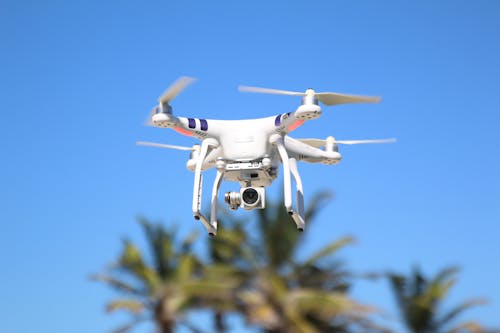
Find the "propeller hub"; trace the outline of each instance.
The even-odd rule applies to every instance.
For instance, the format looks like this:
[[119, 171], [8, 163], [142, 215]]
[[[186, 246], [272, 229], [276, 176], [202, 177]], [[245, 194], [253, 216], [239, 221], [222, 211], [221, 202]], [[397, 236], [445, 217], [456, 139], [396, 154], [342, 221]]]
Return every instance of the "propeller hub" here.
[[169, 103], [183, 90], [196, 79], [189, 77], [181, 77], [170, 86], [158, 99], [158, 106], [154, 108], [150, 113], [147, 119], [145, 124], [148, 126], [154, 125], [160, 127], [172, 127], [171, 124], [166, 125], [158, 122], [156, 124], [153, 119], [155, 115], [160, 113], [167, 114], [172, 114], [173, 110]]
[[332, 136], [330, 136], [326, 138], [325, 143], [325, 151], [330, 152], [338, 152], [338, 147], [335, 143], [335, 138]]
[[172, 114], [173, 112], [173, 110], [170, 104], [168, 103], [161, 103], [161, 106], [157, 108], [156, 114], [157, 113], [161, 113]]
[[308, 89], [306, 92], [306, 93], [302, 98], [302, 105], [318, 105], [319, 102], [317, 97], [312, 89]]

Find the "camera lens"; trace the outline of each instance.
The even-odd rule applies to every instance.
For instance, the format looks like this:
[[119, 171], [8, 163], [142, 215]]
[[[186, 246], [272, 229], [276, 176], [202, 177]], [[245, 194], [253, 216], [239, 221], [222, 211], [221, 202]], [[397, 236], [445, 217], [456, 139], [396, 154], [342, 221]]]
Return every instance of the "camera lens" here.
[[249, 205], [253, 205], [254, 204], [258, 201], [259, 197], [259, 195], [257, 191], [253, 188], [248, 188], [244, 190], [242, 194], [242, 198], [245, 203]]

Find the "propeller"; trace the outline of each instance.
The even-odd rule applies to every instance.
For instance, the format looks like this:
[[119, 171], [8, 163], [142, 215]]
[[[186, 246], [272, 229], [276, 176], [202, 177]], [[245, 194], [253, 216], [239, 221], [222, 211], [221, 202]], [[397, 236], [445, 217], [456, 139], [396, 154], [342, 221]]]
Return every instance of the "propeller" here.
[[183, 76], [178, 79], [166, 89], [163, 93], [158, 99], [159, 105], [155, 107], [151, 110], [147, 119], [146, 120], [146, 125], [151, 126], [153, 125], [152, 120], [153, 115], [157, 113], [158, 111], [163, 112], [171, 112], [171, 107], [169, 103], [171, 101], [183, 90], [189, 85], [195, 81], [196, 79], [192, 77]]
[[369, 144], [388, 143], [392, 143], [397, 142], [395, 138], [383, 139], [379, 139], [357, 140], [337, 140], [331, 136], [326, 139], [296, 139], [299, 141], [309, 145], [313, 147], [318, 148], [324, 146], [328, 144], [344, 144], [348, 145], [359, 144]]
[[271, 94], [285, 95], [298, 96], [305, 96], [312, 95], [318, 98], [323, 104], [328, 105], [334, 105], [352, 103], [377, 103], [381, 101], [381, 97], [373, 96], [368, 96], [354, 95], [331, 92], [316, 92], [312, 89], [307, 89], [306, 92], [297, 92], [282, 90], [249, 86], [243, 86], [239, 85], [239, 91], [244, 92], [262, 93]]
[[191, 77], [183, 76], [176, 80], [171, 86], [167, 88], [164, 92], [158, 99], [159, 104], [167, 104], [171, 101], [183, 90], [190, 84], [194, 82], [196, 79]]
[[137, 145], [155, 147], [163, 148], [180, 150], [187, 151], [194, 151], [199, 150], [199, 145], [195, 145], [192, 147], [181, 146], [165, 144], [158, 143], [152, 142], [141, 141], [137, 141], [136, 143]]

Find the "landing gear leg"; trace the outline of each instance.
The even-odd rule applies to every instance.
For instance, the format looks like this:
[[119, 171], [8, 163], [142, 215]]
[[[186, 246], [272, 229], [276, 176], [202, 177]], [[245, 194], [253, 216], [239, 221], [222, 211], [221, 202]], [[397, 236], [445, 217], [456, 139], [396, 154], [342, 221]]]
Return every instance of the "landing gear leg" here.
[[220, 186], [223, 176], [223, 171], [217, 170], [216, 178], [215, 179], [212, 190], [211, 205], [210, 225], [215, 232], [210, 232], [210, 230], [209, 229], [209, 234], [210, 236], [214, 236], [216, 235], [217, 227], [217, 212], [218, 204], [217, 202], [218, 198], [218, 194]]
[[200, 152], [196, 162], [193, 190], [193, 196], [192, 209], [193, 215], [195, 219], [201, 221], [207, 230], [210, 235], [216, 235], [216, 227], [212, 226], [206, 218], [200, 211], [201, 207], [202, 187], [202, 175], [201, 173], [203, 164], [208, 152], [209, 146], [215, 146], [218, 144], [209, 139], [207, 139], [202, 141]]
[[[301, 180], [297, 168], [295, 159], [290, 159], [284, 145], [282, 136], [276, 135], [271, 137], [270, 141], [277, 147], [283, 166], [284, 192], [284, 204], [287, 211], [297, 226], [298, 231], [303, 231], [305, 226], [303, 215], [303, 193]], [[291, 175], [291, 174], [293, 174], [297, 187], [297, 199], [298, 213], [293, 210], [292, 205]]]
[[290, 170], [294, 178], [297, 190], [296, 195], [296, 201], [297, 213], [292, 212], [291, 216], [296, 224], [299, 231], [303, 231], [305, 227], [304, 203], [304, 199], [302, 182], [298, 171], [296, 159], [291, 157], [289, 160]]

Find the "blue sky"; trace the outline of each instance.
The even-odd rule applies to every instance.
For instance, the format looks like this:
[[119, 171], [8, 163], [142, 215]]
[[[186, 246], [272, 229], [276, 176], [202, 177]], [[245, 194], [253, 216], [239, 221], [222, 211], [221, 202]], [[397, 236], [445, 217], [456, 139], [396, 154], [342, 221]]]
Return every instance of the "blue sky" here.
[[[346, 234], [354, 235], [359, 242], [341, 254], [354, 271], [389, 270], [408, 272], [417, 263], [429, 275], [450, 264], [463, 268], [449, 303], [472, 297], [486, 297], [490, 304], [469, 312], [463, 319], [474, 318], [490, 326], [500, 326], [499, 206], [500, 76], [500, 2], [496, 1], [218, 1], [211, 2], [183, 1], [55, 1], [0, 0], [0, 93], [2, 166], [1, 173], [2, 231], [0, 235], [0, 307], [2, 332], [50, 331], [55, 332], [104, 332], [122, 321], [125, 317], [105, 315], [103, 305], [114, 295], [105, 287], [87, 280], [88, 275], [99, 271], [117, 256], [122, 236], [143, 242], [136, 219], [139, 214], [169, 225], [177, 224], [182, 232], [203, 228], [190, 217], [192, 175], [185, 167], [185, 153], [134, 146], [136, 139], [190, 145], [194, 142], [171, 131], [142, 126], [145, 118], [157, 98], [170, 83], [183, 74], [200, 78], [173, 102], [176, 114], [195, 117], [229, 119], [262, 117], [294, 110], [300, 101], [292, 97], [243, 94], [236, 89], [239, 84], [294, 90], [332, 91], [383, 96], [381, 105], [349, 105], [326, 108], [322, 117], [293, 132], [295, 137], [325, 137], [332, 134], [340, 139], [398, 137], [396, 145], [342, 146], [343, 162], [334, 167], [300, 164], [306, 195], [325, 188], [335, 192], [336, 199], [326, 206], [305, 238], [304, 254]], [[359, 300], [380, 306], [389, 314], [391, 325], [397, 328], [395, 307], [386, 282], [358, 283], [353, 294]], [[278, 197], [280, 180], [269, 189], [270, 197]], [[137, 331], [151, 331], [146, 325]]]

